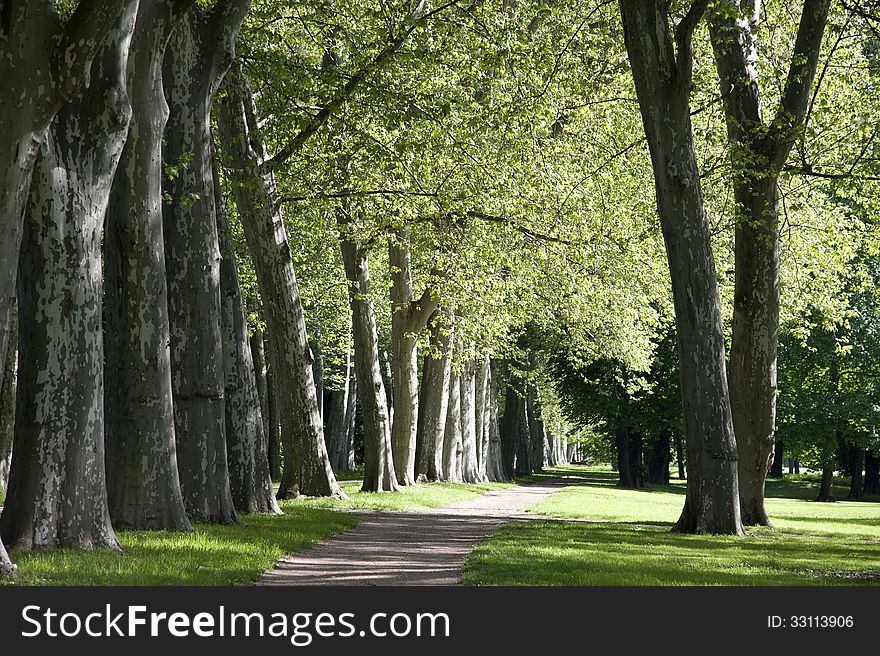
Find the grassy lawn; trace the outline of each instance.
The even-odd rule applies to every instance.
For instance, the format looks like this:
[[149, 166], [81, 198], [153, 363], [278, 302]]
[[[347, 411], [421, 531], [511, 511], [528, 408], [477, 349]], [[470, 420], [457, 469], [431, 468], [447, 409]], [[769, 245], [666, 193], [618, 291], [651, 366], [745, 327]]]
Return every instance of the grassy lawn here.
[[[588, 521], [541, 521], [514, 524], [499, 529], [466, 560], [465, 583], [473, 584], [526, 585], [831, 585], [880, 583], [880, 504], [877, 499], [826, 504], [811, 501], [817, 490], [816, 482], [800, 479], [768, 482], [768, 509], [776, 529], [751, 528], [745, 538], [677, 535], [668, 531], [680, 513], [684, 497], [684, 482], [638, 491], [616, 489], [614, 474], [608, 470], [567, 467], [549, 471], [544, 477], [564, 475], [579, 480], [577, 485], [558, 492], [530, 509], [533, 513]], [[834, 491], [842, 500], [847, 490], [841, 487]]]
[[21, 571], [15, 584], [30, 585], [227, 585], [253, 582], [280, 557], [306, 548], [316, 542], [354, 526], [358, 521], [355, 515], [333, 510], [346, 509], [396, 510], [417, 507], [434, 507], [478, 496], [486, 491], [510, 486], [502, 484], [465, 485], [431, 484], [404, 488], [399, 494], [372, 494], [360, 492], [358, 483], [342, 483], [350, 499], [346, 501], [307, 499], [280, 502], [285, 515], [276, 517], [253, 515], [243, 516], [241, 526], [198, 525], [195, 533], [119, 531], [118, 536], [126, 552], [122, 554], [101, 550], [87, 552], [67, 550], [33, 554], [12, 554]]

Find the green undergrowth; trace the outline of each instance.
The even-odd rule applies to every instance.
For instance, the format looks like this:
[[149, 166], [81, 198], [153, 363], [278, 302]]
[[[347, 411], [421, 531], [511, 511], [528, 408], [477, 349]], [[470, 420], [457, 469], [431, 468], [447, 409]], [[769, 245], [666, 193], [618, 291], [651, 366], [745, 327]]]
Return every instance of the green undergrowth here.
[[[669, 531], [684, 504], [684, 481], [674, 480], [667, 486], [652, 486], [645, 490], [627, 490], [616, 487], [616, 475], [608, 469], [567, 466], [546, 471], [532, 479], [566, 476], [576, 483], [532, 506], [531, 513], [581, 521], [538, 521], [513, 524], [500, 528], [466, 560], [465, 582], [471, 584], [522, 585], [830, 585], [880, 583], [880, 498], [873, 497], [863, 501], [815, 502], [816, 486], [813, 481], [787, 478], [767, 481], [767, 507], [775, 528], [749, 528], [745, 537], [680, 535]], [[842, 486], [834, 491], [841, 499], [847, 491]]]

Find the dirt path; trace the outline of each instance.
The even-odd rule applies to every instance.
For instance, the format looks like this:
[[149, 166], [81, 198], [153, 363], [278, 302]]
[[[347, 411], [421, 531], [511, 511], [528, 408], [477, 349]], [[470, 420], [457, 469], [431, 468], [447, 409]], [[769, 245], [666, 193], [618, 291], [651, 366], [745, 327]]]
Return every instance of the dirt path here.
[[559, 479], [533, 484], [527, 484], [439, 508], [402, 511], [359, 512], [360, 522], [355, 528], [322, 542], [296, 555], [283, 558], [276, 563], [275, 569], [263, 575], [256, 585], [460, 585], [463, 561], [469, 552], [496, 528], [513, 520], [534, 517], [525, 513], [525, 509], [564, 487], [578, 482], [571, 479]]

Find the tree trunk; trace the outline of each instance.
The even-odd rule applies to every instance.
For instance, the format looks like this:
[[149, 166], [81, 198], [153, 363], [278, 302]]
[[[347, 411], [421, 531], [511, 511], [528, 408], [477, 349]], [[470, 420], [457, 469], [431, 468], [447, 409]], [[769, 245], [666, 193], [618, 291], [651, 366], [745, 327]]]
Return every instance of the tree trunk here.
[[267, 420], [268, 427], [267, 442], [270, 475], [273, 481], [280, 481], [282, 474], [282, 462], [280, 426], [279, 413], [275, 381], [275, 376], [271, 368], [267, 368], [266, 378]]
[[535, 381], [529, 381], [527, 389], [526, 407], [529, 438], [531, 450], [529, 460], [531, 473], [543, 471], [546, 451], [546, 432], [542, 416], [538, 389]]
[[487, 473], [487, 461], [489, 453], [490, 427], [490, 371], [491, 364], [489, 356], [483, 356], [475, 368], [475, 433], [477, 452], [477, 474], [478, 480], [483, 481], [489, 480]]
[[835, 500], [833, 493], [833, 485], [834, 469], [833, 464], [826, 464], [823, 467], [819, 493], [816, 500], [822, 502], [834, 502]]
[[679, 25], [674, 39], [669, 26], [666, 1], [657, 0], [635, 3], [620, 1], [626, 44], [652, 162], [658, 209], [670, 270], [676, 322], [688, 470], [687, 489], [684, 509], [675, 527], [678, 532], [744, 534], [740, 515], [736, 449], [727, 384], [723, 322], [718, 294], [716, 270], [694, 148], [689, 101], [692, 79], [692, 34], [706, 3], [696, 0]]
[[362, 490], [370, 492], [398, 491], [398, 486], [391, 450], [391, 425], [385, 387], [380, 367], [378, 338], [375, 314], [370, 295], [370, 281], [366, 250], [359, 238], [352, 234], [350, 212], [340, 209], [337, 214], [340, 231], [340, 246], [349, 288], [349, 299], [351, 308], [355, 367], [364, 425], [364, 478]]
[[104, 44], [108, 33], [114, 33], [120, 17], [137, 10], [137, 0], [81, 0], [71, 15], [60, 21], [58, 10], [69, 9], [70, 5], [56, 7], [56, 3], [21, 0], [4, 0], [0, 9], [0, 356], [4, 362], [9, 339], [8, 329], [14, 308], [16, 280], [22, 236], [24, 211], [36, 159], [48, 125], [60, 108], [77, 97], [89, 84], [93, 59]]
[[253, 97], [242, 72], [236, 68], [228, 77], [218, 119], [224, 151], [231, 163], [228, 173], [232, 179], [236, 202], [253, 263], [264, 308], [269, 337], [270, 369], [278, 403], [284, 453], [284, 467], [278, 498], [293, 498], [299, 495], [345, 497], [334, 476], [327, 455], [312, 369], [312, 357], [308, 345], [303, 310], [280, 207], [277, 203], [274, 176], [263, 170], [261, 163], [265, 158], [265, 147], [258, 134], [258, 121]]
[[488, 384], [487, 439], [486, 478], [490, 481], [504, 481], [511, 480], [507, 477], [503, 459], [503, 451], [499, 424], [498, 397], [496, 385], [496, 363], [490, 363], [488, 375]]
[[444, 326], [440, 312], [436, 312], [431, 325], [429, 342], [431, 353], [424, 358], [419, 396], [420, 406], [417, 423], [416, 456], [416, 473], [418, 480], [438, 481], [442, 470], [443, 443], [448, 407], [451, 372], [452, 323], [453, 315], [448, 309], [444, 313], [449, 320], [450, 326]]
[[630, 466], [634, 487], [641, 488], [645, 486], [644, 473], [644, 464], [643, 441], [641, 432], [630, 427], [628, 429], [628, 438], [630, 454], [629, 458]]
[[18, 346], [18, 331], [17, 302], [13, 301], [13, 313], [10, 317], [9, 340], [6, 354], [0, 365], [3, 369], [2, 374], [2, 383], [0, 383], [0, 490], [8, 491], [8, 485], [14, 436], [15, 416], [15, 394]]
[[126, 60], [137, 7], [128, 7], [115, 27], [108, 32], [95, 62], [90, 93], [61, 110], [50, 128], [35, 166], [27, 212], [19, 272], [20, 372], [18, 379], [15, 435], [9, 496], [0, 521], [1, 537], [10, 548], [25, 551], [64, 547], [121, 549], [111, 524], [107, 500], [104, 454], [103, 383], [104, 366], [102, 311], [101, 232], [113, 179], [132, 113], [125, 87]]
[[743, 20], [740, 2], [725, 0], [714, 5], [708, 19], [727, 123], [736, 214], [734, 311], [730, 356], [730, 399], [738, 453], [738, 472], [742, 519], [745, 525], [770, 525], [764, 505], [765, 480], [772, 461], [776, 407], [777, 357], [780, 294], [779, 209], [780, 202], [777, 179], [804, 120], [831, 0], [805, 0], [789, 74], [777, 113], [768, 126], [761, 115], [758, 34], [761, 5], [755, 0]]
[[465, 365], [460, 378], [460, 428], [462, 444], [462, 459], [461, 463], [462, 479], [464, 483], [477, 483], [486, 480], [479, 475], [476, 424], [476, 374], [474, 362], [470, 359]]
[[439, 473], [439, 479], [446, 482], [459, 483], [463, 482], [460, 475], [461, 467], [459, 453], [462, 448], [461, 419], [461, 407], [460, 403], [461, 391], [461, 374], [452, 370], [449, 386], [447, 409], [442, 452], [442, 467]]
[[161, 145], [168, 111], [162, 84], [162, 64], [165, 46], [176, 23], [190, 2], [174, 2], [168, 0], [141, 5], [131, 44], [128, 64], [127, 85], [133, 111], [129, 133], [113, 183], [104, 226], [105, 295], [104, 302], [106, 360], [105, 377], [105, 415], [107, 482], [110, 514], [117, 529], [192, 531], [183, 502], [178, 473], [171, 377], [170, 342], [162, 219], [162, 168]]
[[214, 187], [217, 223], [222, 261], [220, 265], [221, 327], [225, 384], [224, 391], [224, 404], [227, 456], [231, 492], [235, 509], [242, 513], [282, 514], [274, 495], [268, 460], [268, 443], [265, 435], [254, 368], [248, 334], [248, 327], [230, 231], [229, 218], [219, 186], [219, 178], [215, 164], [212, 168]]
[[632, 488], [636, 487], [632, 474], [630, 463], [629, 432], [627, 427], [622, 417], [618, 417], [617, 424], [615, 428], [615, 443], [617, 455], [618, 487], [628, 488]]
[[324, 407], [324, 365], [323, 352], [320, 341], [314, 339], [309, 341], [309, 346], [313, 355], [313, 362], [312, 366], [319, 414], [323, 423], [325, 418]]
[[211, 150], [211, 106], [215, 94], [233, 58], [235, 40], [248, 2], [218, 3], [210, 14], [193, 5], [170, 38], [164, 62], [164, 87], [170, 111], [166, 127], [164, 161], [178, 170], [167, 181], [163, 220], [168, 288], [174, 416], [180, 481], [187, 512], [194, 521], [231, 524], [237, 521], [230, 489], [226, 442], [225, 381], [221, 328], [220, 259]]
[[506, 389], [504, 411], [500, 427], [501, 456], [503, 471], [503, 480], [514, 480], [519, 470], [517, 463], [517, 456], [522, 424], [525, 416], [525, 395], [522, 380], [513, 373], [508, 372]]
[[669, 472], [671, 440], [670, 441], [671, 432], [668, 427], [662, 426], [654, 442], [649, 471], [649, 482], [654, 484], [665, 485], [669, 485]]
[[353, 359], [350, 365], [348, 400], [344, 422], [344, 438], [340, 445], [338, 458], [340, 469], [344, 471], [354, 471], [356, 467], [355, 456], [355, 438], [359, 405], [359, 400], [357, 380]]
[[768, 476], [772, 478], [783, 478], [784, 445], [782, 439], [776, 439], [772, 461]]
[[854, 444], [851, 448], [851, 486], [847, 498], [852, 499], [859, 499], [863, 498], [863, 472], [865, 464], [865, 448]]
[[[270, 429], [269, 430], [268, 407], [267, 384], [266, 377], [267, 373], [265, 357], [264, 340], [262, 331], [256, 326], [249, 336], [249, 346], [254, 369], [256, 389], [259, 402], [260, 414], [263, 426], [263, 433], [267, 441], [267, 454], [269, 453], [268, 448]], [[271, 472], [271, 456], [269, 456], [270, 466]], [[222, 272], [222, 262], [221, 264], [221, 274]]]
[[677, 468], [678, 470], [678, 478], [681, 480], [685, 480], [686, 476], [686, 465], [681, 433], [676, 430], [674, 439], [675, 443]]
[[880, 460], [875, 455], [873, 449], [869, 449], [866, 454], [865, 461], [865, 473], [863, 489], [865, 494], [880, 494]]

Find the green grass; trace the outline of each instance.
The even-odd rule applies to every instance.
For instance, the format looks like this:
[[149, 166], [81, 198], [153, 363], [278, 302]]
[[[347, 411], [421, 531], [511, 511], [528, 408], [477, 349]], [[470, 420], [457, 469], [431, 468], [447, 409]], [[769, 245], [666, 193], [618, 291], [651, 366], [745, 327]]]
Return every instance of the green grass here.
[[514, 486], [510, 483], [491, 483], [469, 484], [437, 483], [420, 484], [404, 487], [398, 493], [370, 493], [360, 492], [360, 483], [346, 483], [342, 482], [341, 486], [349, 498], [345, 500], [334, 500], [323, 498], [310, 499], [299, 502], [308, 507], [331, 509], [386, 510], [405, 510], [411, 508], [426, 508], [437, 507], [455, 503], [480, 496], [486, 492], [505, 489]]
[[308, 508], [297, 502], [283, 502], [285, 514], [281, 516], [244, 515], [241, 526], [198, 525], [195, 533], [119, 531], [118, 536], [126, 552], [120, 554], [104, 550], [86, 551], [64, 550], [42, 553], [12, 555], [19, 567], [19, 576], [15, 584], [30, 585], [227, 585], [253, 582], [282, 555], [301, 550], [322, 539], [352, 527], [358, 522], [356, 517], [317, 508]]
[[302, 550], [318, 541], [356, 525], [357, 516], [334, 510], [349, 509], [397, 510], [416, 507], [435, 507], [479, 496], [489, 490], [502, 489], [509, 484], [458, 485], [437, 483], [408, 487], [396, 494], [373, 494], [360, 492], [358, 483], [342, 483], [350, 500], [304, 499], [281, 502], [284, 516], [243, 515], [241, 525], [232, 526], [198, 525], [195, 533], [119, 531], [118, 536], [125, 552], [60, 550], [51, 552], [12, 555], [19, 568], [19, 576], [13, 584], [30, 585], [226, 585], [252, 582], [284, 555]]
[[[567, 467], [554, 469], [537, 478], [563, 475], [579, 481], [530, 508], [533, 513], [587, 521], [539, 521], [503, 526], [467, 558], [465, 573], [466, 584], [527, 585], [827, 585], [880, 583], [880, 504], [870, 501], [842, 501], [832, 504], [814, 502], [816, 483], [806, 480], [768, 481], [768, 510], [776, 528], [750, 528], [746, 537], [690, 536], [671, 533], [669, 529], [679, 515], [684, 499], [683, 481], [642, 491], [618, 489], [614, 474], [608, 469]], [[834, 491], [842, 498], [846, 491], [843, 487]]]

